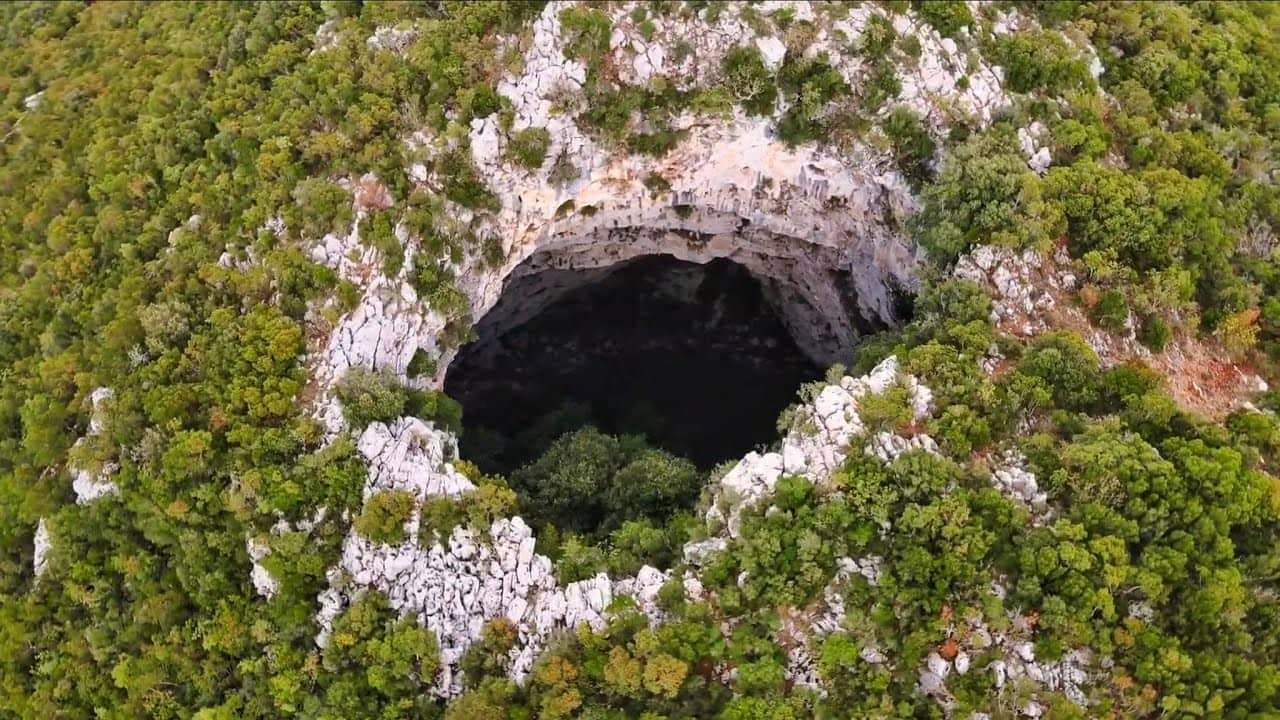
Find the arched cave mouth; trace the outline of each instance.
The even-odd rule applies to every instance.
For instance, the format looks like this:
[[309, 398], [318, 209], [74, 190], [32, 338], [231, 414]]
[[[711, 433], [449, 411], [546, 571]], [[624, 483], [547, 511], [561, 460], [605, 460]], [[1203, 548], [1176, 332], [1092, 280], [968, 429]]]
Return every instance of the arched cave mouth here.
[[512, 278], [495, 307], [476, 325], [476, 340], [462, 348], [448, 369], [444, 391], [463, 404], [465, 427], [461, 440], [462, 455], [487, 472], [508, 472], [533, 460], [559, 435], [590, 424], [609, 434], [642, 434], [651, 444], [688, 459], [705, 469], [777, 440], [777, 415], [793, 401], [800, 386], [821, 376], [823, 368], [801, 350], [780, 317], [777, 295], [739, 264], [720, 258], [701, 265], [655, 254], [597, 269], [549, 270]]

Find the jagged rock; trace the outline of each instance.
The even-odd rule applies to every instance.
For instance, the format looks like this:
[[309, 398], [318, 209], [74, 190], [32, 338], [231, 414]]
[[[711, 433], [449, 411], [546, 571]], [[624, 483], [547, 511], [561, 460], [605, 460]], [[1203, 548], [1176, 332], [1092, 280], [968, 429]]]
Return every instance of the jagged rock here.
[[[582, 131], [573, 121], [588, 69], [564, 55], [559, 16], [564, 4], [552, 2], [536, 20], [528, 43], [501, 42], [526, 49], [518, 71], [497, 80], [497, 92], [511, 104], [511, 130], [545, 128], [551, 137], [546, 161], [536, 171], [516, 165], [504, 154], [507, 130], [493, 117], [472, 120], [468, 142], [474, 164], [499, 201], [499, 211], [476, 213], [449, 205], [448, 219], [456, 228], [501, 242], [501, 262], [449, 261], [474, 319], [487, 314], [514, 279], [553, 269], [578, 271], [583, 276], [636, 257], [662, 254], [697, 263], [730, 257], [768, 286], [789, 330], [809, 355], [824, 361], [836, 359], [856, 339], [861, 318], [893, 324], [895, 292], [915, 289], [915, 250], [901, 228], [917, 203], [888, 156], [872, 148], [789, 147], [778, 140], [769, 118], [676, 118], [683, 140], [663, 159], [616, 153]], [[416, 617], [440, 639], [442, 667], [436, 691], [449, 697], [461, 691], [458, 661], [489, 620], [505, 618], [516, 626], [518, 641], [509, 658], [510, 676], [523, 679], [552, 634], [577, 625], [603, 626], [611, 599], [629, 595], [653, 623], [663, 620], [655, 596], [670, 576], [647, 566], [633, 578], [596, 577], [559, 587], [549, 559], [535, 553], [532, 533], [520, 518], [496, 520], [486, 534], [459, 527], [435, 543], [422, 544], [414, 527], [409, 541], [396, 546], [377, 545], [351, 533], [319, 599], [317, 643], [324, 644], [336, 617], [360, 591], [384, 592], [398, 612]], [[344, 428], [332, 386], [350, 366], [387, 369], [417, 386], [440, 385], [453, 353], [439, 341], [447, 319], [414, 291], [407, 276], [421, 240], [396, 227], [407, 260], [397, 277], [383, 277], [379, 251], [360, 243], [360, 221], [389, 199], [350, 184], [357, 221], [347, 233], [318, 239], [311, 255], [360, 289], [360, 300], [309, 359], [320, 391], [315, 412], [332, 436]], [[742, 509], [764, 501], [784, 473], [825, 483], [852, 452], [865, 451], [887, 463], [908, 450], [937, 451], [929, 436], [867, 435], [858, 413], [859, 399], [901, 382], [907, 388], [916, 422], [932, 413], [932, 392], [889, 357], [866, 376], [826, 384], [796, 414], [778, 452], [748, 454], [712, 487], [711, 536], [684, 548], [685, 559], [695, 567], [729, 546]], [[735, 45], [754, 45], [773, 69], [784, 61], [788, 48], [776, 38], [758, 35], [731, 5], [713, 20], [654, 16], [651, 37], [642, 37], [624, 7], [611, 7], [610, 65], [627, 84], [662, 80], [689, 90], [718, 72], [720, 57]], [[891, 104], [914, 108], [937, 135], [946, 129], [949, 112], [967, 113], [981, 126], [1008, 102], [999, 68], [969, 59], [968, 52], [906, 12], [892, 15], [895, 31], [921, 39], [920, 61], [900, 76], [902, 92]], [[365, 494], [398, 487], [419, 497], [463, 495], [473, 487], [453, 466], [455, 438], [430, 424], [404, 417], [391, 424], [374, 423], [360, 436], [359, 447], [370, 468]], [[1036, 255], [979, 247], [956, 270], [997, 289], [997, 312], [1020, 318], [1051, 310], [1053, 297], [1030, 290]], [[807, 53], [828, 53], [838, 71], [856, 90], [870, 70], [853, 48], [877, 8], [859, 7], [817, 31]], [[837, 630], [844, 611], [838, 584], [858, 575], [879, 582], [879, 558], [844, 559], [832, 587], [796, 628], [799, 639]], [[426, 157], [457, 142], [422, 132], [406, 140], [423, 157], [405, 170], [412, 183], [434, 183]], [[933, 655], [922, 673], [921, 688], [945, 700], [948, 672], [967, 673], [970, 656], [962, 650], [954, 666]], [[790, 649], [788, 676], [800, 684], [818, 684], [812, 661], [802, 644]], [[368, 39], [370, 46], [401, 53], [413, 39], [411, 32], [382, 28]], [[420, 349], [440, 361], [436, 377], [408, 380], [408, 362]], [[1053, 159], [1030, 128], [1025, 143], [1029, 166], [1042, 173]], [[502, 322], [518, 325], [558, 296], [548, 291]], [[1036, 501], [1034, 482], [1011, 472], [997, 483]], [[1074, 683], [1077, 671], [1034, 666], [1039, 677]], [[561, 157], [573, 163], [577, 177], [549, 178]], [[671, 187], [655, 196], [643, 181], [655, 174]], [[796, 18], [817, 17], [808, 3], [791, 3]], [[1019, 677], [1034, 674], [1026, 660], [1004, 658], [999, 664], [1018, 662]], [[695, 575], [684, 576], [687, 594], [702, 596]], [[867, 647], [864, 662], [885, 663], [882, 651]], [[688, 42], [693, 53], [674, 53], [676, 40]], [[999, 20], [1009, 26], [1017, 17], [1007, 12]]]
[[374, 50], [385, 50], [399, 54], [403, 54], [417, 37], [417, 31], [412, 29], [402, 29], [391, 27], [379, 27], [366, 41], [367, 45]]
[[[119, 467], [116, 463], [108, 461], [97, 468], [81, 468], [72, 466], [73, 479], [72, 486], [77, 498], [77, 504], [86, 504], [103, 497], [118, 493], [119, 488], [110, 478]], [[106, 405], [114, 396], [113, 390], [106, 387], [98, 387], [89, 396], [91, 405], [90, 420], [85, 437], [76, 440], [75, 446], [79, 446], [92, 437], [99, 435], [104, 429]]]
[[252, 563], [251, 580], [256, 592], [267, 599], [271, 599], [279, 591], [279, 583], [260, 562], [270, 553], [269, 545], [251, 537], [246, 539], [246, 550]]
[[1048, 130], [1041, 122], [1037, 121], [1024, 128], [1020, 128], [1017, 133], [1021, 150], [1027, 158], [1028, 165], [1031, 169], [1039, 174], [1044, 174], [1052, 162], [1051, 150], [1045, 145], [1041, 145], [1041, 140], [1047, 135]]
[[952, 273], [957, 278], [971, 280], [991, 290], [993, 303], [992, 322], [1014, 333], [1026, 336], [1038, 334], [1046, 329], [1045, 315], [1054, 309], [1056, 303], [1047, 288], [1062, 287], [1061, 280], [1043, 275], [1046, 264], [1039, 254], [1029, 249], [1020, 253], [1004, 246], [978, 246], [958, 260]]
[[432, 424], [413, 417], [401, 417], [390, 425], [380, 422], [371, 423], [360, 437], [358, 449], [368, 462], [369, 471], [364, 489], [365, 499], [377, 492], [389, 490], [406, 490], [414, 493], [420, 501], [433, 496], [459, 496], [474, 489], [474, 484], [459, 472], [448, 460], [457, 456], [456, 441], [450, 434], [436, 431]]
[[787, 51], [784, 43], [777, 38], [769, 36], [764, 37], [759, 37], [755, 39], [755, 45], [761, 54], [766, 67], [772, 72], [781, 67]]
[[1035, 475], [1025, 468], [1026, 459], [1017, 452], [1010, 452], [1005, 455], [1000, 466], [992, 471], [992, 478], [996, 486], [1008, 495], [1032, 509], [1039, 520], [1047, 517], [1049, 511], [1046, 493], [1040, 491]]
[[882, 431], [873, 436], [868, 443], [865, 452], [886, 463], [892, 462], [905, 453], [916, 451], [922, 451], [937, 454], [938, 449], [935, 441], [927, 435], [918, 435], [910, 437], [905, 437]]
[[47, 569], [49, 552], [52, 548], [52, 541], [45, 518], [39, 518], [33, 539], [33, 574], [36, 579], [40, 578]]

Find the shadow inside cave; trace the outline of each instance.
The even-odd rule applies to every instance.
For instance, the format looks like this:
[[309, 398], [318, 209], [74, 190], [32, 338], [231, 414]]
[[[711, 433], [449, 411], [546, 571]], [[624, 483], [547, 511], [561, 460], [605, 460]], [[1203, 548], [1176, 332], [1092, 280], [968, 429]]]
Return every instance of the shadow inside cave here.
[[536, 458], [560, 434], [590, 424], [610, 434], [644, 434], [649, 442], [707, 468], [777, 439], [776, 418], [794, 400], [801, 384], [819, 378], [823, 370], [796, 345], [761, 283], [739, 264], [719, 258], [702, 266], [666, 256], [647, 256], [616, 265], [569, 283], [541, 311], [513, 326], [510, 319], [537, 305], [525, 287], [535, 275], [515, 279], [477, 327], [477, 340], [463, 348], [448, 369], [444, 390], [465, 407], [461, 454], [487, 472], [506, 472]]

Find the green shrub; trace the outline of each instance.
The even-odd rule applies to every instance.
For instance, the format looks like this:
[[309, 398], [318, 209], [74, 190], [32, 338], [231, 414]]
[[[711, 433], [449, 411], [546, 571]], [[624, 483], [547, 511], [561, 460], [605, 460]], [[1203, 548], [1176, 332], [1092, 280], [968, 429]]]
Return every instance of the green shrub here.
[[1129, 314], [1128, 303], [1123, 293], [1115, 289], [1105, 291], [1091, 310], [1091, 314], [1094, 321], [1103, 327], [1114, 332], [1123, 331], [1127, 325]]
[[966, 405], [949, 405], [931, 424], [930, 431], [949, 455], [958, 458], [965, 458], [974, 451], [987, 445], [992, 440], [992, 431], [986, 419]]
[[346, 234], [350, 229], [354, 216], [352, 194], [335, 183], [312, 177], [297, 184], [292, 194], [300, 214], [300, 227], [306, 236], [313, 239], [318, 239], [329, 233]]
[[1060, 209], [1043, 201], [1041, 179], [1028, 169], [1026, 162], [1008, 135], [990, 134], [975, 137], [952, 150], [944, 160], [939, 178], [923, 190], [924, 207], [913, 222], [916, 237], [923, 247], [940, 262], [949, 262], [977, 244], [998, 244], [1016, 248], [1045, 246], [1050, 238], [1056, 236], [1061, 226]]
[[422, 348], [418, 348], [414, 353], [407, 367], [407, 373], [409, 377], [416, 378], [434, 376], [437, 370], [437, 362], [430, 352]]
[[919, 188], [930, 176], [930, 167], [936, 147], [921, 118], [914, 110], [904, 106], [900, 106], [891, 111], [882, 126], [889, 141], [898, 168], [913, 186]]
[[942, 36], [950, 38], [957, 37], [962, 29], [973, 24], [973, 18], [967, 4], [961, 0], [916, 0], [913, 4], [914, 10]]
[[831, 103], [850, 92], [841, 74], [824, 59], [805, 59], [789, 54], [779, 73], [779, 84], [790, 105], [778, 124], [778, 137], [790, 146], [825, 139], [829, 128]]
[[395, 277], [400, 271], [404, 263], [404, 249], [394, 232], [394, 226], [390, 214], [384, 211], [372, 212], [361, 226], [361, 240], [377, 249], [382, 257], [382, 273], [388, 277]]
[[665, 129], [649, 133], [632, 134], [627, 140], [627, 148], [632, 152], [655, 157], [662, 157], [676, 147], [687, 135], [687, 130], [673, 130]]
[[544, 161], [551, 141], [550, 132], [544, 128], [531, 127], [511, 134], [507, 148], [508, 155], [518, 164], [529, 169], [539, 169]]
[[450, 267], [421, 253], [415, 257], [414, 266], [409, 278], [411, 284], [417, 292], [420, 299], [426, 302], [432, 309], [453, 320], [463, 317], [469, 313], [470, 307], [469, 298], [456, 286], [454, 273]]
[[647, 175], [643, 182], [644, 186], [648, 189], [650, 196], [656, 198], [670, 192], [672, 187], [670, 182], [659, 173], [653, 172]]
[[417, 502], [412, 492], [401, 490], [391, 490], [374, 493], [366, 501], [360, 514], [353, 523], [353, 528], [363, 537], [375, 543], [394, 544], [402, 542], [407, 537], [404, 526], [412, 516]]
[[336, 395], [342, 404], [344, 416], [350, 428], [359, 431], [372, 422], [389, 422], [404, 415], [408, 396], [406, 391], [389, 371], [372, 371], [359, 366], [349, 368], [335, 387]]
[[1162, 352], [1168, 345], [1172, 338], [1172, 331], [1167, 323], [1159, 316], [1151, 315], [1144, 319], [1139, 334], [1139, 339], [1146, 347], [1155, 352]]
[[1076, 49], [1067, 43], [1059, 33], [1047, 31], [1017, 33], [1003, 37], [996, 41], [993, 56], [1004, 68], [1007, 85], [1011, 90], [1022, 93], [1041, 92], [1058, 95], [1070, 90], [1092, 87], [1093, 81], [1087, 63]]
[[758, 49], [753, 46], [734, 47], [726, 54], [721, 63], [721, 82], [736, 102], [738, 102], [748, 114], [763, 116], [771, 115], [776, 105], [777, 97], [777, 85], [773, 76], [768, 70]]
[[631, 520], [645, 518], [662, 519], [675, 509], [693, 504], [703, 480], [696, 467], [686, 460], [647, 446], [640, 437], [609, 437], [591, 426], [559, 436], [538, 459], [511, 473], [511, 481], [531, 521], [537, 525], [549, 523], [578, 533], [607, 532]]
[[562, 46], [565, 57], [581, 61], [589, 66], [599, 64], [609, 50], [612, 25], [610, 18], [604, 12], [585, 6], [576, 6], [562, 10], [559, 16], [561, 31], [564, 37]]
[[879, 14], [874, 14], [869, 17], [860, 40], [859, 54], [866, 60], [873, 62], [878, 62], [888, 58], [896, 42], [897, 34], [888, 18]]
[[445, 429], [458, 433], [462, 431], [462, 408], [459, 403], [441, 392], [432, 390], [415, 390], [405, 391], [405, 413], [426, 420], [432, 421]]
[[450, 200], [470, 209], [497, 210], [498, 201], [478, 174], [468, 148], [462, 147], [441, 154], [436, 163], [436, 171], [442, 182], [445, 196]]
[[878, 112], [886, 103], [895, 100], [901, 92], [902, 88], [900, 79], [895, 66], [891, 60], [880, 60], [873, 63], [861, 90], [859, 102], [861, 109], [868, 113]]
[[913, 421], [913, 413], [910, 401], [910, 394], [906, 386], [900, 383], [896, 383], [882, 393], [864, 395], [858, 402], [858, 414], [870, 434], [880, 431], [894, 431], [903, 429]]
[[1054, 402], [1061, 407], [1074, 410], [1083, 410], [1091, 406], [1098, 398], [1099, 361], [1093, 349], [1078, 336], [1068, 332], [1054, 332], [1046, 335], [1037, 340], [1018, 366], [1020, 372], [1040, 379], [1052, 390]]

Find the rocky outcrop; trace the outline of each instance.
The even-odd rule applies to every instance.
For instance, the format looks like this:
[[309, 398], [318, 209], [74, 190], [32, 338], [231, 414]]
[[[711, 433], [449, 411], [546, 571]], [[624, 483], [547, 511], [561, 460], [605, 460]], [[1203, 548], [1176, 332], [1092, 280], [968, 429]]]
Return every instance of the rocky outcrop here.
[[256, 592], [267, 599], [271, 599], [279, 591], [279, 583], [261, 563], [270, 553], [270, 548], [268, 544], [255, 538], [249, 537], [246, 540], [246, 551], [252, 564], [251, 574], [250, 578]]
[[52, 548], [52, 543], [46, 520], [42, 517], [37, 524], [33, 539], [33, 576], [38, 579], [44, 574], [48, 566], [48, 555]]
[[[862, 449], [888, 462], [912, 447], [936, 452], [936, 446], [928, 436], [902, 438], [886, 433], [875, 435], [866, 447], [855, 444], [867, 434], [858, 412], [858, 400], [869, 394], [881, 394], [900, 378], [897, 358], [891, 355], [868, 374], [859, 378], [845, 376], [835, 383], [825, 385], [795, 414], [791, 428], [783, 440], [780, 452], [750, 453], [731, 469], [713, 488], [713, 501], [706, 518], [713, 527], [725, 527], [729, 537], [737, 537], [740, 512], [770, 495], [783, 474], [804, 477], [816, 483], [823, 483], [840, 467], [851, 452]], [[932, 392], [909, 375], [903, 381], [908, 388], [916, 420], [922, 419], [930, 413]], [[706, 554], [715, 538], [686, 548], [686, 560], [693, 562]]]
[[[771, 117], [681, 115], [672, 122], [681, 139], [662, 159], [632, 154], [607, 145], [577, 125], [575, 117], [588, 68], [565, 55], [560, 13], [573, 3], [548, 3], [526, 36], [506, 38], [501, 44], [523, 51], [521, 69], [499, 79], [496, 90], [511, 104], [509, 128], [496, 115], [472, 121], [468, 142], [479, 174], [498, 198], [500, 211], [484, 214], [450, 206], [450, 222], [478, 237], [495, 239], [503, 248], [501, 263], [468, 256], [452, 268], [474, 319], [485, 317], [514, 279], [553, 270], [585, 271], [605, 268], [638, 256], [660, 254], [700, 263], [723, 257], [743, 265], [764, 284], [798, 346], [824, 365], [841, 358], [864, 327], [895, 323], [897, 294], [916, 288], [914, 249], [901, 228], [916, 203], [889, 156], [867, 144], [832, 149], [814, 145], [788, 146], [776, 137]], [[381, 276], [377, 251], [360, 243], [360, 226], [370, 202], [356, 202], [357, 224], [344, 236], [325, 236], [312, 255], [355, 283], [362, 295], [311, 362], [320, 391], [319, 415], [332, 433], [342, 424], [328, 387], [351, 365], [390, 369], [404, 376], [409, 360], [420, 350], [438, 360], [436, 376], [421, 381], [439, 386], [455, 349], [439, 341], [447, 320], [414, 292], [406, 277], [419, 243], [401, 225], [395, 231], [406, 252], [404, 268], [394, 279]], [[734, 6], [696, 15], [651, 13], [643, 30], [630, 13], [641, 5], [598, 6], [612, 21], [608, 63], [621, 83], [667, 82], [688, 90], [717, 83], [721, 58], [734, 46], [754, 45], [771, 68], [780, 65], [793, 50]], [[916, 109], [940, 135], [957, 112], [982, 126], [1009, 100], [1000, 88], [1001, 73], [907, 13], [887, 16], [897, 31], [920, 38], [919, 62], [897, 68], [903, 90], [896, 102]], [[802, 53], [825, 56], [855, 90], [868, 81], [869, 63], [852, 49], [880, 9], [859, 7], [836, 15], [804, 1], [761, 6], [766, 16], [787, 7], [795, 20], [813, 20], [815, 34]], [[532, 170], [513, 162], [506, 153], [509, 132], [545, 128], [550, 140], [544, 163]], [[396, 52], [413, 36], [409, 29], [383, 29], [368, 39], [371, 46]], [[426, 157], [457, 142], [423, 131], [406, 140]], [[434, 187], [428, 166], [416, 163], [406, 170], [412, 182]], [[378, 182], [367, 177], [347, 183], [359, 197]], [[551, 302], [557, 293], [547, 291], [537, 302]]]
[[975, 248], [958, 260], [952, 272], [955, 277], [972, 281], [991, 291], [993, 305], [991, 321], [1000, 328], [1018, 335], [1031, 336], [1044, 332], [1049, 326], [1047, 315], [1057, 307], [1052, 290], [1074, 288], [1076, 281], [1074, 275], [1050, 273], [1047, 269], [1049, 265], [1039, 253], [1031, 249], [1017, 251], [1004, 246], [986, 245]]
[[1051, 149], [1044, 143], [1049, 130], [1037, 120], [1027, 127], [1019, 129], [1017, 134], [1021, 151], [1027, 158], [1028, 166], [1038, 174], [1045, 174], [1052, 163], [1052, 156]]
[[[85, 504], [105, 496], [118, 493], [119, 488], [110, 478], [119, 467], [113, 462], [108, 461], [95, 468], [79, 467], [72, 467], [73, 481], [72, 485], [79, 504]], [[110, 401], [114, 394], [110, 388], [100, 386], [90, 394], [91, 409], [89, 426], [85, 437], [78, 439], [74, 447], [79, 447], [101, 433], [104, 426], [106, 408], [104, 404]]]
[[[1042, 691], [1061, 693], [1078, 706], [1085, 706], [1088, 700], [1086, 689], [1094, 680], [1094, 656], [1089, 650], [1081, 648], [1068, 651], [1057, 661], [1037, 660], [1029, 619], [1013, 614], [1003, 630], [992, 630], [980, 616], [954, 624], [947, 630], [950, 637], [943, 654], [936, 651], [929, 654], [918, 671], [918, 689], [948, 710], [956, 707], [955, 699], [947, 686], [952, 676], [963, 676], [972, 671], [989, 673], [996, 691], [1017, 690], [1015, 711], [1023, 717], [1038, 718], [1048, 711], [1036, 693]], [[996, 659], [977, 664], [976, 657], [988, 658], [994, 655]], [[996, 585], [992, 590], [1003, 594], [1003, 589]]]
[[415, 526], [410, 538], [397, 546], [376, 545], [353, 533], [345, 541], [341, 565], [333, 586], [321, 596], [322, 613], [317, 618], [323, 630], [316, 641], [325, 644], [330, 623], [356, 592], [375, 590], [386, 594], [392, 606], [403, 614], [415, 615], [440, 641], [442, 671], [437, 680], [437, 692], [448, 697], [463, 689], [457, 667], [466, 649], [479, 637], [486, 622], [502, 618], [514, 624], [519, 638], [510, 658], [509, 673], [517, 680], [524, 678], [547, 640], [555, 631], [584, 624], [601, 629], [614, 596], [633, 596], [640, 608], [658, 618], [656, 595], [667, 576], [652, 568], [644, 568], [636, 577], [614, 583], [604, 574], [560, 587], [553, 574], [550, 559], [535, 553], [531, 528], [518, 518], [498, 520], [489, 528], [487, 540], [464, 528], [455, 528], [445, 542], [421, 543]]
[[402, 417], [389, 425], [379, 422], [371, 423], [360, 437], [358, 448], [368, 463], [368, 475], [364, 490], [365, 499], [375, 492], [390, 490], [406, 490], [411, 492], [421, 501], [437, 496], [457, 497], [475, 489], [474, 485], [448, 461], [457, 457], [456, 440], [451, 434], [436, 431], [432, 424], [413, 417]]
[[1035, 521], [1040, 522], [1050, 513], [1047, 501], [1047, 493], [1040, 490], [1035, 474], [1026, 469], [1026, 458], [1016, 452], [1010, 452], [1005, 454], [1001, 462], [992, 472], [992, 479], [995, 486], [1007, 495], [1031, 509]]

